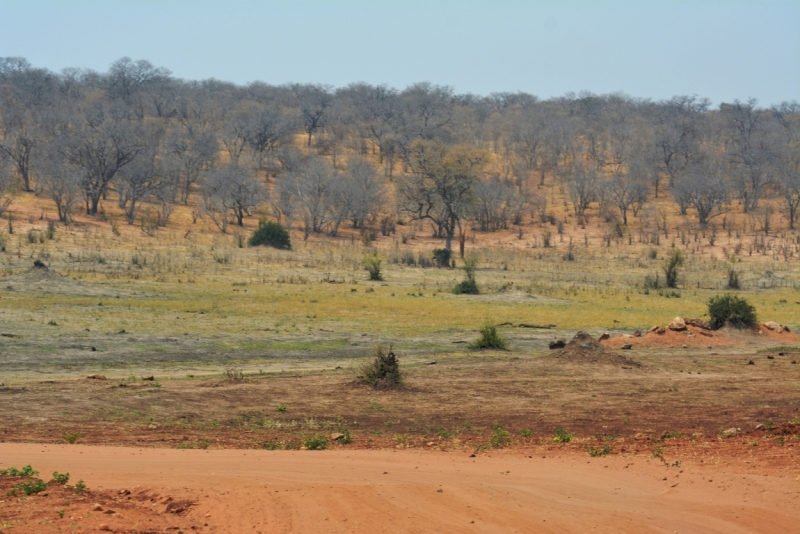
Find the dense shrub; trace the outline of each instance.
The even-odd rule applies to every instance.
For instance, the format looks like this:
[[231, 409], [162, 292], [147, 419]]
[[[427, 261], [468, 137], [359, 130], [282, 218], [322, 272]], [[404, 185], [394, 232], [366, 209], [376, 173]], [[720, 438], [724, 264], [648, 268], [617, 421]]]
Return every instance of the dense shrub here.
[[728, 294], [713, 296], [709, 301], [708, 306], [708, 311], [710, 318], [710, 324], [712, 329], [716, 330], [728, 324], [737, 328], [754, 327], [757, 323], [757, 319], [754, 307], [743, 298]]
[[364, 269], [368, 271], [369, 275], [369, 279], [375, 281], [382, 281], [383, 279], [381, 271], [381, 259], [376, 255], [365, 256], [363, 260]]
[[496, 327], [487, 324], [480, 331], [480, 336], [476, 341], [469, 345], [470, 348], [477, 349], [498, 349], [505, 350], [507, 347], [507, 342], [501, 335], [497, 333]]
[[287, 250], [291, 249], [290, 237], [288, 231], [280, 225], [274, 222], [261, 220], [258, 228], [249, 239], [249, 246], [258, 246], [262, 245]]
[[447, 268], [450, 266], [450, 262], [452, 254], [452, 251], [448, 249], [433, 249], [433, 257], [434, 261], [438, 267], [442, 267]]
[[480, 292], [479, 288], [474, 280], [467, 279], [457, 284], [454, 288], [453, 292], [456, 294], [479, 294]]
[[397, 359], [391, 348], [381, 346], [376, 349], [374, 357], [362, 365], [358, 370], [357, 381], [377, 389], [392, 389], [401, 385], [403, 379]]
[[303, 445], [309, 450], [323, 450], [327, 447], [328, 443], [327, 439], [321, 436], [313, 436], [304, 438]]

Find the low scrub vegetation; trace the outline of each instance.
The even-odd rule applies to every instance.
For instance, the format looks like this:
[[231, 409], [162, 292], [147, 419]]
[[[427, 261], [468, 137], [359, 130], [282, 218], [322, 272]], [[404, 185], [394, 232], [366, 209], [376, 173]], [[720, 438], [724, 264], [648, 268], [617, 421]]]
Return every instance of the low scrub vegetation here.
[[507, 341], [497, 332], [497, 327], [487, 324], [481, 329], [479, 338], [468, 346], [473, 349], [489, 349], [506, 350], [508, 347]]
[[710, 322], [711, 328], [715, 330], [721, 328], [727, 324], [737, 328], [755, 327], [757, 323], [757, 318], [755, 308], [748, 301], [743, 298], [728, 294], [713, 296], [708, 303], [708, 313], [710, 317]]
[[385, 347], [381, 346], [376, 349], [372, 359], [362, 364], [357, 373], [357, 381], [370, 386], [376, 389], [393, 389], [401, 386], [403, 379], [398, 360], [391, 347]]

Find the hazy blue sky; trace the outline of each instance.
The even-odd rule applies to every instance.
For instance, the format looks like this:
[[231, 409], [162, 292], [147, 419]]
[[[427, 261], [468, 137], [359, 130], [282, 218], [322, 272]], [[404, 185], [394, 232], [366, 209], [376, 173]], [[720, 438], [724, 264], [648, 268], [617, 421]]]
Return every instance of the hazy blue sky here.
[[764, 105], [800, 98], [800, 1], [723, 2], [451, 1], [372, 0], [308, 1], [72, 1], [0, 0], [0, 56], [23, 56], [36, 66], [57, 70], [70, 66], [105, 71], [111, 62], [124, 55], [171, 69], [175, 76], [188, 79], [216, 78], [241, 83], [257, 80], [278, 84], [292, 81], [327, 83], [338, 87], [358, 80], [400, 87], [419, 81], [451, 85], [458, 92], [488, 93], [520, 90], [545, 97], [586, 90], [598, 93], [622, 91], [635, 96], [663, 99], [676, 94], [699, 94], [716, 102], [755, 97]]

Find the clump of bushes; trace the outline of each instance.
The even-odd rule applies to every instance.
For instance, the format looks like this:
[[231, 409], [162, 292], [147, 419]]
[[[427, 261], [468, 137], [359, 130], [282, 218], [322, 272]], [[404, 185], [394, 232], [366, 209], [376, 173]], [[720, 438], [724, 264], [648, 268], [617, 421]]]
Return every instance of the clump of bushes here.
[[476, 341], [469, 345], [469, 348], [476, 349], [492, 349], [507, 350], [507, 342], [497, 331], [496, 327], [488, 324], [487, 324], [480, 330], [480, 336]]
[[495, 424], [492, 434], [490, 438], [489, 443], [492, 448], [503, 448], [507, 446], [511, 445], [511, 434], [506, 430], [499, 424]]
[[270, 246], [279, 249], [291, 250], [290, 237], [288, 231], [279, 224], [269, 221], [261, 220], [257, 229], [250, 238], [248, 242], [250, 246], [261, 246], [259, 245]]
[[556, 427], [555, 430], [556, 435], [553, 439], [553, 442], [558, 443], [569, 443], [573, 439], [574, 435], [567, 430], [561, 427]]
[[710, 318], [710, 325], [712, 329], [716, 330], [728, 324], [737, 328], [755, 327], [757, 323], [757, 319], [755, 309], [751, 304], [744, 299], [730, 294], [725, 294], [712, 297], [708, 303], [708, 311]]
[[454, 294], [479, 294], [480, 292], [475, 279], [475, 273], [478, 263], [477, 256], [472, 255], [465, 258], [464, 273], [465, 271], [465, 279], [454, 287]]
[[328, 443], [327, 439], [321, 436], [312, 436], [304, 438], [303, 442], [303, 446], [310, 450], [323, 450], [327, 447]]
[[375, 281], [382, 281], [383, 279], [381, 271], [381, 260], [376, 254], [367, 256], [363, 259], [363, 263], [365, 270], [367, 270], [369, 274], [369, 279]]
[[365, 363], [358, 369], [357, 382], [368, 385], [376, 389], [393, 389], [398, 387], [402, 384], [403, 378], [396, 355], [393, 352], [391, 346], [387, 347], [379, 346], [376, 350], [373, 358]]

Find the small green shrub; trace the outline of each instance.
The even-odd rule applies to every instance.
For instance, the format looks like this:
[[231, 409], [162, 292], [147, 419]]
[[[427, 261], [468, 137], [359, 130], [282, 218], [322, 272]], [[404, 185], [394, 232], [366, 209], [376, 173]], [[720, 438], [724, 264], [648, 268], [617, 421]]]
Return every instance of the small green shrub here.
[[569, 443], [572, 439], [575, 436], [567, 430], [557, 426], [554, 430], [555, 430], [556, 435], [553, 439], [553, 442], [558, 443]]
[[276, 408], [277, 411], [283, 413], [287, 411], [287, 408], [286, 404], [280, 403]]
[[529, 429], [522, 429], [518, 432], [520, 436], [526, 438], [530, 438], [533, 436], [533, 432]]
[[662, 436], [662, 440], [677, 438], [679, 438], [683, 436], [683, 434], [679, 432], [669, 430], [671, 431], [666, 431]]
[[328, 441], [327, 439], [321, 436], [311, 436], [313, 437], [308, 437], [303, 440], [303, 445], [309, 450], [323, 450], [327, 447]]
[[464, 280], [456, 285], [453, 290], [453, 294], [471, 294], [476, 295], [481, 293], [475, 281], [473, 280]]
[[375, 281], [382, 281], [383, 279], [381, 271], [381, 264], [382, 260], [376, 255], [371, 255], [365, 257], [362, 262], [365, 269], [369, 274], [369, 279]]
[[403, 379], [396, 356], [392, 351], [392, 347], [387, 347], [379, 346], [376, 350], [373, 359], [365, 363], [359, 368], [357, 376], [357, 381], [377, 389], [392, 389], [400, 386]]
[[435, 431], [438, 436], [443, 439], [449, 439], [453, 437], [453, 433], [442, 427], [436, 427]]
[[64, 439], [67, 443], [71, 444], [75, 444], [80, 439], [81, 435], [80, 433], [76, 432], [68, 432], [64, 434]]
[[32, 477], [36, 476], [40, 473], [33, 469], [30, 464], [20, 469], [13, 467], [8, 468], [0, 471], [0, 475], [14, 477]]
[[47, 489], [46, 483], [40, 479], [34, 479], [28, 482], [23, 482], [15, 485], [14, 489], [7, 493], [8, 496], [17, 496], [21, 492], [27, 496], [42, 492]]
[[673, 249], [670, 255], [666, 260], [663, 266], [663, 269], [666, 277], [665, 284], [667, 288], [676, 288], [679, 274], [678, 270], [684, 263], [684, 257], [682, 253], [679, 249]]
[[653, 260], [657, 259], [658, 255], [658, 250], [655, 248], [650, 248], [647, 253], [647, 257], [648, 259]]
[[479, 294], [480, 292], [475, 279], [475, 274], [478, 263], [478, 259], [476, 255], [472, 254], [465, 258], [464, 263], [465, 280], [456, 285], [454, 289], [454, 294]]
[[489, 443], [492, 448], [503, 448], [511, 444], [511, 434], [506, 430], [500, 424], [496, 424], [490, 437]]
[[496, 327], [488, 324], [481, 329], [479, 338], [474, 342], [469, 345], [469, 348], [476, 349], [492, 349], [507, 350], [507, 342], [497, 331]]
[[606, 455], [611, 454], [612, 450], [610, 446], [606, 445], [602, 447], [595, 447], [589, 446], [586, 450], [588, 454], [592, 457], [600, 457]]
[[291, 246], [290, 237], [288, 231], [283, 227], [275, 222], [269, 221], [261, 220], [258, 228], [253, 234], [248, 241], [249, 246], [268, 246], [279, 249], [291, 250]]
[[64, 485], [68, 483], [70, 477], [69, 473], [66, 473], [62, 474], [56, 471], [54, 473], [53, 471], [53, 476], [52, 481], [59, 484]]
[[75, 493], [79, 494], [83, 494], [86, 490], [86, 486], [83, 480], [81, 479], [75, 484], [74, 489]]
[[754, 327], [757, 323], [755, 308], [744, 299], [730, 294], [712, 296], [708, 303], [708, 313], [710, 317], [710, 325], [712, 329], [716, 330], [728, 324], [737, 328]]

